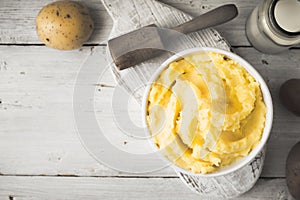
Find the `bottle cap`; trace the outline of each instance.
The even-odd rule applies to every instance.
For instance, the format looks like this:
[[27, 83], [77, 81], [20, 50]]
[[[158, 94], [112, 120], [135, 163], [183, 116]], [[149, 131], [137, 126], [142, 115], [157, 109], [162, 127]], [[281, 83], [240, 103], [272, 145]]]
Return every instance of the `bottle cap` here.
[[277, 23], [280, 27], [281, 28], [286, 31], [291, 33], [295, 33], [300, 32], [300, 1], [298, 0], [279, 0], [276, 4], [274, 10], [274, 16]]

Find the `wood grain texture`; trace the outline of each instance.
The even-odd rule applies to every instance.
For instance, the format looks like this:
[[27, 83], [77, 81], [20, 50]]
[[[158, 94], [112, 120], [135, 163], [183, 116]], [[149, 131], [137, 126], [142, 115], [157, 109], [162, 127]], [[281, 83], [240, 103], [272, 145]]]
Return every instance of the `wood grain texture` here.
[[[0, 43], [5, 44], [41, 44], [36, 33], [35, 19], [39, 12], [42, 7], [52, 2], [52, 0], [44, 0], [42, 1], [38, 0], [29, 1], [23, 0], [17, 1], [5, 0], [0, 1]], [[84, 2], [88, 7], [94, 20], [95, 30], [89, 42], [92, 43], [100, 43], [106, 39], [111, 29], [112, 25], [112, 21], [106, 11], [101, 4], [100, 0], [89, 0]]]
[[[94, 53], [104, 57], [105, 53], [105, 47], [88, 47], [75, 51], [68, 51], [64, 52], [55, 50], [45, 47], [18, 47], [14, 46], [4, 47], [2, 45], [0, 52], [0, 98], [1, 102], [0, 107], [0, 118], [1, 124], [0, 129], [0, 155], [0, 174], [11, 174], [72, 175], [76, 174], [81, 176], [100, 175], [115, 176], [120, 174], [118, 172], [111, 170], [96, 162], [87, 152], [81, 144], [76, 132], [76, 128], [74, 120], [72, 102], [74, 85], [80, 66], [88, 54]], [[111, 100], [115, 83], [109, 67], [105, 75], [102, 79], [95, 83], [97, 103], [102, 108], [111, 108]], [[113, 119], [110, 119], [106, 116], [100, 115], [104, 121], [111, 120], [106, 124], [114, 126]], [[124, 141], [119, 138], [118, 142], [124, 145]], [[170, 168], [166, 174], [171, 174], [174, 176]], [[126, 146], [132, 146], [128, 140]], [[95, 112], [101, 114], [100, 108]]]
[[[129, 174], [116, 172], [96, 162], [83, 148], [76, 134], [72, 106], [72, 99], [74, 83], [81, 64], [85, 57], [91, 53], [95, 53], [101, 56], [105, 56], [106, 47], [85, 47], [79, 50], [63, 52], [44, 47], [0, 46], [0, 119], [1, 123], [0, 130], [0, 174], [55, 175], [102, 176], [117, 176], [122, 175], [133, 176]], [[268, 144], [268, 149], [262, 177], [285, 177], [285, 160], [290, 147], [300, 140], [300, 119], [283, 108], [279, 101], [278, 94], [280, 85], [287, 79], [300, 77], [300, 50], [294, 50], [278, 55], [264, 55], [251, 48], [235, 48], [236, 52], [250, 62], [262, 75], [268, 84], [272, 94], [275, 108], [274, 123]], [[113, 92], [112, 86], [116, 85], [110, 70], [105, 75], [98, 83], [96, 97], [97, 104], [104, 108], [110, 106], [110, 102]], [[144, 174], [144, 176], [176, 176], [172, 169], [168, 168], [153, 174]], [[131, 142], [123, 139], [116, 141], [125, 146], [131, 147]], [[133, 109], [131, 113], [133, 118], [139, 118], [139, 110]], [[101, 114], [101, 107], [97, 111], [99, 120], [108, 118]]]
[[[138, 199], [200, 199], [201, 197], [193, 194], [177, 177], [170, 167], [155, 173], [134, 175], [115, 171], [97, 162], [86, 152], [76, 134], [72, 106], [73, 89], [78, 71], [83, 60], [89, 55], [94, 53], [100, 56], [105, 56], [106, 47], [86, 47], [73, 51], [57, 51], [42, 46], [33, 46], [41, 44], [37, 37], [35, 30], [35, 18], [41, 8], [54, 0], [20, 0], [16, 1], [8, 0], [0, 0], [0, 62], [0, 199], [84, 199]], [[261, 179], [252, 190], [238, 199], [248, 200], [261, 199], [291, 199], [287, 192], [284, 179], [273, 178], [285, 176], [285, 162], [287, 154], [291, 146], [300, 140], [300, 120], [281, 106], [278, 97], [279, 86], [287, 79], [300, 77], [300, 49], [295, 49], [279, 55], [270, 56], [262, 54], [251, 48], [240, 47], [233, 49], [251, 63], [262, 75], [270, 87], [274, 102], [275, 112], [273, 129], [269, 140], [265, 166], [261, 177], [273, 177], [272, 179]], [[201, 0], [159, 0], [194, 16], [226, 3], [234, 3], [239, 7], [240, 15], [230, 23], [215, 28], [234, 46], [249, 46], [244, 31], [244, 25], [247, 17], [259, 1], [238, 0], [234, 2], [230, 0], [217, 0], [213, 1]], [[114, 23], [99, 0], [85, 0], [95, 20], [95, 30], [88, 44], [97, 44], [106, 41]], [[102, 105], [96, 109], [98, 120], [106, 118], [102, 114], [102, 107], [109, 107], [114, 88], [116, 84], [111, 73], [108, 70], [100, 81], [96, 83], [96, 105]], [[131, 142], [122, 138], [116, 142], [134, 149]], [[139, 110], [133, 109], [130, 116], [135, 119], [139, 118]], [[32, 46], [13, 46], [23, 44]]]
[[[146, 199], [144, 200], [151, 199], [183, 199], [198, 200], [202, 197], [192, 192], [177, 178], [121, 178], [117, 179], [113, 178], [105, 178], [79, 177], [75, 178], [71, 177], [19, 177], [5, 176], [0, 178], [0, 199], [14, 199], [18, 200], [29, 199], [33, 200], [36, 199], [98, 199]], [[235, 199], [236, 200], [254, 200], [258, 199], [263, 200], [290, 200], [292, 199], [288, 193], [284, 179], [260, 179], [254, 188], [245, 194]], [[210, 199], [214, 200], [218, 199]]]
[[[23, 0], [17, 1], [5, 0], [1, 0], [0, 5], [0, 43], [5, 44], [41, 44], [35, 32], [35, 18], [42, 7], [53, 1], [49, 0], [42, 0], [44, 1], [36, 0], [29, 1]], [[234, 2], [239, 8], [239, 17], [228, 24], [217, 27], [217, 29], [233, 46], [242, 45], [249, 45], [244, 32], [245, 20], [255, 6], [260, 1], [256, 0], [254, 1], [241, 0]], [[106, 41], [113, 25], [113, 23], [108, 14], [99, 0], [85, 0], [84, 2], [90, 9], [95, 22], [95, 31], [88, 43], [92, 44], [97, 44]], [[161, 1], [183, 10], [193, 16], [197, 16], [200, 14], [218, 6], [222, 4], [233, 2], [229, 0], [215, 0], [217, 1], [195, 0], [188, 1], [180, 0], [161, 0]]]
[[246, 37], [245, 32], [245, 24], [248, 17], [252, 11], [258, 4], [261, 1], [257, 0], [247, 1], [240, 0], [236, 1], [228, 0], [219, 1], [197, 0], [193, 0], [189, 1], [183, 0], [160, 0], [160, 1], [170, 5], [189, 14], [193, 16], [197, 16], [199, 12], [201, 13], [205, 12], [222, 4], [228, 4], [233, 3], [238, 6], [239, 13], [238, 17], [232, 21], [222, 25], [217, 26], [216, 29], [223, 37], [227, 39], [229, 43], [233, 46], [248, 46], [250, 45]]

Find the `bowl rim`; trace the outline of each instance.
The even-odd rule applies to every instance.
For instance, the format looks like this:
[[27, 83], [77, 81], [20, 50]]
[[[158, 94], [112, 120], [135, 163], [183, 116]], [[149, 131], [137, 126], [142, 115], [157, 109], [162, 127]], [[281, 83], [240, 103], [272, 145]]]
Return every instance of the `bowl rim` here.
[[261, 76], [251, 64], [238, 55], [232, 52], [225, 50], [213, 47], [195, 47], [177, 53], [166, 60], [160, 66], [151, 77], [147, 85], [143, 96], [142, 105], [142, 122], [147, 135], [150, 139], [150, 144], [154, 150], [159, 150], [151, 138], [146, 119], [147, 107], [147, 101], [152, 84], [159, 76], [164, 69], [172, 62], [182, 58], [184, 56], [195, 53], [204, 52], [212, 52], [219, 53], [225, 55], [231, 59], [238, 62], [250, 75], [254, 77], [256, 81], [260, 84], [260, 88], [262, 92], [264, 102], [267, 108], [266, 118], [265, 122], [265, 126], [263, 132], [262, 137], [259, 143], [249, 154], [238, 161], [234, 163], [215, 172], [206, 174], [197, 173], [184, 169], [177, 165], [172, 162], [167, 158], [160, 152], [158, 154], [164, 161], [170, 164], [175, 171], [177, 171], [194, 176], [205, 177], [212, 177], [223, 176], [238, 170], [242, 168], [254, 159], [256, 155], [258, 155], [260, 151], [262, 151], [269, 137], [271, 131], [273, 120], [273, 107], [272, 98], [269, 90], [267, 85]]

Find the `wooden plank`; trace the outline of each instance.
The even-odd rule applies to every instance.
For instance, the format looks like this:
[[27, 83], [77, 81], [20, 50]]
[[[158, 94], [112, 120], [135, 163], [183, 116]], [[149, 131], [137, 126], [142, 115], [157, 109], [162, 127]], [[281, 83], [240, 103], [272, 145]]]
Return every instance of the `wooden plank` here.
[[[38, 1], [40, 0], [26, 1], [27, 0], [16, 1], [4, 0], [0, 2], [0, 43], [5, 44], [9, 43], [18, 44], [41, 44], [36, 33], [35, 28], [35, 19], [39, 12], [41, 8], [49, 3], [53, 2], [52, 0]], [[112, 21], [104, 8], [99, 0], [89, 0], [84, 2], [88, 7], [94, 20], [95, 26], [95, 30], [93, 34], [89, 43], [99, 43], [105, 40], [109, 33], [111, 29], [112, 25]]]
[[[12, 46], [6, 47], [0, 46], [0, 98], [1, 102], [0, 107], [0, 119], [1, 123], [0, 130], [0, 158], [0, 173], [5, 174], [40, 174], [55, 175], [59, 174], [66, 175], [70, 174], [99, 176], [106, 175], [119, 175], [119, 172], [110, 169], [96, 162], [85, 150], [81, 144], [76, 132], [72, 105], [73, 89], [79, 69], [86, 56], [92, 53], [99, 55], [99, 59], [105, 56], [105, 47], [85, 47], [79, 50], [62, 52], [45, 47], [20, 47]], [[96, 98], [100, 101], [99, 105], [103, 108], [110, 108], [113, 89], [110, 87], [116, 85], [109, 67], [103, 79], [94, 83], [105, 84], [96, 88], [100, 90]], [[109, 125], [113, 125], [113, 119], [102, 116], [102, 119]], [[169, 175], [174, 176], [173, 169], [167, 169], [164, 173]], [[117, 142], [124, 145], [124, 141], [119, 138]], [[130, 142], [126, 140], [126, 146], [131, 146]], [[101, 113], [101, 110], [96, 110], [97, 113]]]
[[[51, 175], [106, 176], [133, 175], [112, 170], [96, 162], [83, 148], [76, 134], [72, 105], [73, 88], [80, 65], [87, 55], [94, 53], [100, 56], [104, 56], [106, 47], [87, 47], [74, 51], [59, 51], [41, 46], [30, 47], [8, 46], [0, 46], [0, 120], [1, 124], [0, 129], [0, 173], [4, 174]], [[300, 138], [299, 131], [300, 127], [299, 118], [285, 110], [281, 105], [278, 98], [278, 91], [281, 84], [287, 79], [300, 77], [299, 55], [300, 51], [297, 49], [275, 56], [261, 54], [252, 48], [238, 48], [234, 50], [251, 63], [262, 75], [270, 87], [274, 102], [275, 112], [273, 129], [270, 137], [264, 170], [262, 177], [285, 177], [285, 162], [288, 151]], [[114, 80], [109, 70], [99, 83], [104, 84], [96, 94], [97, 114], [100, 120], [108, 121], [107, 116], [101, 116], [101, 108], [110, 107], [110, 102], [113, 92]], [[175, 176], [173, 169], [168, 168], [152, 174], [143, 174], [147, 176]], [[133, 117], [139, 118], [139, 110], [132, 110]], [[119, 138], [118, 143], [124, 144], [123, 138]], [[127, 145], [132, 148], [136, 147], [127, 141]]]
[[[31, 1], [21, 0], [19, 1], [3, 0], [0, 3], [0, 44], [41, 44], [36, 34], [35, 27], [35, 18], [42, 7], [53, 1], [49, 0], [40, 1], [38, 0]], [[235, 3], [239, 7], [240, 13], [237, 19], [225, 25], [217, 27], [217, 29], [232, 45], [236, 46], [240, 45], [244, 46], [249, 44], [244, 33], [244, 26], [246, 18], [259, 1], [257, 0], [253, 1], [241, 0]], [[106, 40], [112, 28], [112, 21], [100, 1], [96, 0], [86, 0], [85, 2], [90, 9], [95, 22], [95, 30], [92, 37], [88, 43], [100, 43]], [[160, 0], [163, 2], [180, 9], [195, 16], [208, 10], [220, 6], [218, 5], [232, 2], [229, 0], [204, 1], [194, 0], [188, 1], [176, 0]]]
[[260, 1], [258, 0], [246, 1], [242, 0], [236, 1], [226, 0], [218, 1], [196, 0], [187, 1], [183, 0], [159, 0], [174, 7], [194, 16], [196, 16], [200, 13], [206, 12], [211, 9], [224, 4], [229, 4], [233, 3], [237, 6], [239, 11], [239, 15], [232, 21], [222, 25], [217, 26], [215, 29], [233, 46], [248, 46], [250, 45], [245, 34], [245, 24], [248, 17], [254, 8], [258, 5]]
[[[197, 200], [202, 197], [191, 191], [183, 184], [179, 178], [110, 178], [103, 178], [81, 177], [74, 178], [70, 177], [28, 177], [2, 176], [0, 179], [0, 199], [15, 199], [19, 200], [36, 199], [97, 199], [146, 199], [186, 199]], [[285, 179], [260, 179], [253, 189], [241, 196], [234, 199], [239, 200], [251, 200], [258, 199], [262, 200], [277, 199], [292, 199], [287, 190], [286, 186]]]

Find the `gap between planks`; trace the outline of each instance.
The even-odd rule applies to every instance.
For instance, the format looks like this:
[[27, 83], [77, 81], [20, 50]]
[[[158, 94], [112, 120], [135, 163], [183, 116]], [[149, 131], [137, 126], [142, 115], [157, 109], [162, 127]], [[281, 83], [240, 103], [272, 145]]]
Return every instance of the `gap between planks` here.
[[[42, 174], [38, 175], [30, 174], [0, 174], [0, 177], [59, 177], [57, 178], [61, 177], [80, 178], [115, 178], [119, 179], [123, 178], [133, 179], [138, 178], [149, 179], [162, 178], [169, 179], [180, 178], [176, 175], [172, 176], [158, 176], [160, 175], [152, 176], [147, 176], [143, 174], [141, 175], [112, 175], [105, 176], [103, 175], [80, 175], [64, 174], [50, 175]], [[268, 177], [266, 178], [260, 178], [263, 179], [286, 179], [282, 177]]]
[[[100, 175], [99, 176], [95, 175], [86, 175], [88, 176], [80, 175], [64, 174], [50, 175], [46, 175], [42, 174], [38, 175], [30, 174], [0, 174], [0, 177], [43, 177], [51, 177], [56, 178], [54, 177], [61, 178], [59, 177], [71, 178], [101, 178], [105, 179], [105, 178], [128, 179], [135, 179], [139, 178], [144, 179], [156, 179], [160, 178], [167, 179], [178, 179], [180, 178], [176, 175], [172, 176], [158, 176], [160, 175], [155, 176], [137, 175], [117, 175], [113, 176], [109, 175], [108, 176]], [[282, 180], [287, 178], [283, 177], [261, 177], [258, 179], [266, 180], [270, 180], [277, 179]]]
[[[28, 43], [30, 44], [24, 43], [18, 43], [20, 44], [14, 43], [0, 43], [0, 46], [18, 46], [22, 47], [31, 46], [45, 46], [44, 44], [40, 43]], [[85, 44], [80, 48], [85, 47], [91, 47], [100, 46], [105, 47], [108, 45], [103, 43], [99, 44], [96, 44], [93, 43], [89, 44]], [[230, 47], [234, 49], [243, 48], [253, 48], [254, 50], [254, 47], [249, 45], [233, 45]], [[298, 50], [300, 49], [300, 45], [294, 47], [292, 47], [288, 50]]]
[[[25, 43], [0, 43], [0, 46], [22, 46], [20, 47], [27, 46], [45, 46], [46, 48], [46, 45], [41, 43], [33, 43], [29, 44]], [[82, 47], [86, 47], [97, 46], [107, 46], [107, 44], [95, 44], [91, 43], [93, 44], [86, 44], [82, 45]]]

